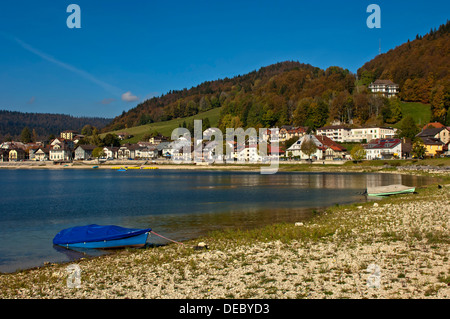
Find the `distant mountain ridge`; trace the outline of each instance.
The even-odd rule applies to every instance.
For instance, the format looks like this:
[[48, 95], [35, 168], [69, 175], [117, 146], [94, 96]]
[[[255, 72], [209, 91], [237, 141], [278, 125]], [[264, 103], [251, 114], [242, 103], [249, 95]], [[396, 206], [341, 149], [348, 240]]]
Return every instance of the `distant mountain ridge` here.
[[26, 126], [32, 131], [34, 129], [38, 137], [45, 138], [52, 134], [56, 136], [65, 130], [74, 130], [80, 132], [84, 125], [89, 124], [98, 128], [99, 130], [106, 126], [112, 119], [93, 117], [75, 117], [70, 115], [45, 113], [27, 113], [15, 111], [0, 110], [0, 139], [4, 138], [9, 135], [13, 138], [19, 137], [22, 131]]

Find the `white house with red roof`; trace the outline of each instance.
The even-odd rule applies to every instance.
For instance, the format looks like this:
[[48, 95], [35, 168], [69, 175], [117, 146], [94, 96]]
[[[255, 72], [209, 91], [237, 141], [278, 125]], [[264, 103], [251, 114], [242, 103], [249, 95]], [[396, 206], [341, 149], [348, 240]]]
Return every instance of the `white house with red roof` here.
[[370, 160], [377, 159], [387, 159], [395, 157], [402, 157], [402, 139], [393, 138], [391, 139], [376, 139], [372, 140], [367, 144], [363, 146], [366, 151], [366, 159]]
[[298, 157], [301, 159], [309, 159], [310, 157], [302, 151], [302, 145], [305, 141], [310, 140], [314, 143], [317, 149], [312, 155], [311, 153], [311, 158], [319, 160], [327, 159], [328, 160], [332, 160], [336, 158], [345, 158], [347, 154], [346, 149], [326, 136], [320, 135], [306, 135], [302, 137], [290, 147], [286, 151], [286, 156], [291, 157]]

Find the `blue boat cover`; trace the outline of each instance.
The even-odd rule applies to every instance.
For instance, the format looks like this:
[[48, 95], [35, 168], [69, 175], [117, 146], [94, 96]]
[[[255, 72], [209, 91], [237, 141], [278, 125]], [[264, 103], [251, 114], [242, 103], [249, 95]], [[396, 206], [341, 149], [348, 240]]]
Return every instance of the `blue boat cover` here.
[[138, 229], [126, 228], [118, 226], [112, 225], [103, 226], [94, 224], [90, 224], [92, 225], [74, 227], [62, 230], [55, 236], [53, 240], [53, 244], [58, 245], [62, 245], [78, 243], [83, 242], [91, 242], [109, 240], [114, 240], [136, 236], [151, 231], [151, 228], [143, 229]]

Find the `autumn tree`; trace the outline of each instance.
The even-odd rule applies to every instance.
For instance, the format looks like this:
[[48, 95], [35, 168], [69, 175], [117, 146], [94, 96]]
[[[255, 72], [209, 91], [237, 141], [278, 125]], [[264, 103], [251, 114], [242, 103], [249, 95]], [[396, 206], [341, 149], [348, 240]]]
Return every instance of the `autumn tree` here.
[[424, 157], [426, 153], [426, 149], [422, 140], [421, 139], [417, 139], [413, 144], [411, 152], [413, 156], [414, 157], [418, 158], [422, 158]]
[[402, 118], [402, 111], [400, 99], [399, 99], [395, 97], [389, 99], [387, 103], [383, 106], [381, 111], [381, 115], [383, 119], [383, 122], [387, 123], [392, 124], [399, 122]]
[[351, 112], [348, 111], [352, 109], [353, 101], [350, 94], [346, 91], [342, 91], [337, 94], [332, 100], [329, 107], [330, 119], [334, 120], [338, 120], [341, 122], [348, 122], [351, 118]]
[[100, 157], [104, 157], [105, 155], [105, 154], [102, 147], [99, 147], [95, 148], [92, 152], [92, 156], [98, 160], [99, 160]]
[[301, 144], [300, 148], [303, 153], [308, 156], [309, 160], [311, 160], [311, 155], [315, 153], [317, 151], [317, 147], [313, 140], [311, 136], [306, 136]]
[[299, 101], [293, 115], [293, 121], [295, 125], [304, 126], [306, 122], [306, 121], [309, 117], [310, 113], [310, 106], [312, 102], [312, 98], [304, 98]]
[[399, 138], [405, 138], [414, 139], [417, 134], [419, 133], [419, 129], [416, 124], [414, 120], [411, 116], [408, 115], [401, 121], [397, 136], [398, 135]]
[[93, 131], [93, 129], [92, 125], [88, 124], [87, 124], [82, 128], [81, 133], [83, 135], [88, 136], [92, 135]]
[[438, 87], [434, 89], [431, 95], [431, 105], [432, 117], [434, 121], [442, 122], [446, 122], [444, 120], [446, 116], [447, 111], [445, 107], [445, 88], [443, 85], [439, 85]]
[[353, 99], [354, 103], [354, 114], [360, 121], [364, 123], [369, 119], [370, 115], [369, 105], [369, 101], [368, 97], [366, 93], [358, 93], [356, 94], [355, 94]]
[[108, 133], [103, 139], [102, 141], [102, 145], [105, 146], [112, 146], [116, 147], [120, 146], [120, 141], [117, 135], [115, 134]]
[[361, 145], [357, 145], [353, 147], [351, 151], [351, 156], [354, 161], [358, 162], [366, 158], [366, 151]]

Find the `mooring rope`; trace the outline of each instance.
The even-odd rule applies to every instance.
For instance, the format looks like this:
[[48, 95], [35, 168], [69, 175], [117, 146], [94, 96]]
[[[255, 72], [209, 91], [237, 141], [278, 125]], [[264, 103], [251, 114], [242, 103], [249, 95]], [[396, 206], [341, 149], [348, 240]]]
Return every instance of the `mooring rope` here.
[[185, 245], [183, 243], [179, 242], [176, 241], [163, 236], [158, 234], [153, 231], [151, 231], [149, 232], [155, 235], [170, 241], [181, 245]]

